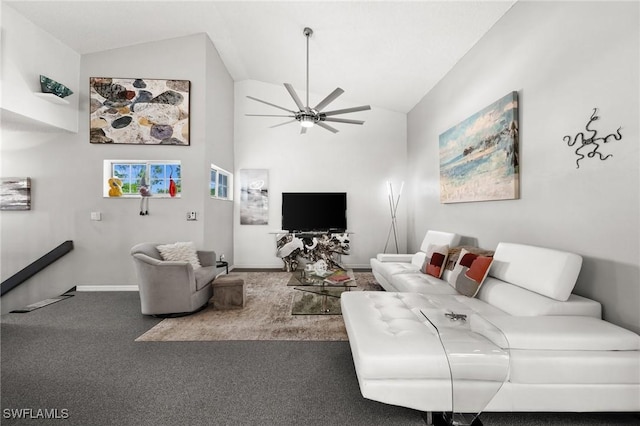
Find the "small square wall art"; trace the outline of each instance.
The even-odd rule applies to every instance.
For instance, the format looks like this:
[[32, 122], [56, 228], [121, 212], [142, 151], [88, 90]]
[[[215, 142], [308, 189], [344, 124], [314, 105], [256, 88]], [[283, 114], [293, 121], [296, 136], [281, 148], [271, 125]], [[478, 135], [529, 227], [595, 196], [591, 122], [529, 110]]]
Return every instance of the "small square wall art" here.
[[189, 126], [190, 80], [168, 80], [158, 79], [90, 77], [90, 142], [96, 144], [178, 145], [186, 146], [190, 145]]
[[513, 91], [440, 135], [439, 140], [440, 168], [440, 195], [441, 203], [450, 203], [515, 199], [519, 198], [519, 144], [518, 121], [518, 103], [517, 92]]
[[31, 210], [31, 179], [28, 177], [21, 177], [17, 178], [0, 178], [0, 210]]

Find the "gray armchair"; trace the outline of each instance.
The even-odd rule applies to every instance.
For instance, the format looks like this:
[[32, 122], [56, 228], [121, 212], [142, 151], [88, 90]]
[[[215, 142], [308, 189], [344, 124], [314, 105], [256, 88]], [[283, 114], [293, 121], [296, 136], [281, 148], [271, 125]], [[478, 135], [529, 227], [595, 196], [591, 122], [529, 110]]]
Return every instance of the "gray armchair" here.
[[142, 243], [134, 246], [131, 250], [137, 273], [142, 314], [158, 316], [176, 316], [194, 312], [207, 305], [213, 293], [211, 284], [216, 275], [216, 254], [212, 251], [197, 251], [202, 268], [194, 269], [190, 262], [182, 261], [164, 261], [156, 247], [161, 243]]

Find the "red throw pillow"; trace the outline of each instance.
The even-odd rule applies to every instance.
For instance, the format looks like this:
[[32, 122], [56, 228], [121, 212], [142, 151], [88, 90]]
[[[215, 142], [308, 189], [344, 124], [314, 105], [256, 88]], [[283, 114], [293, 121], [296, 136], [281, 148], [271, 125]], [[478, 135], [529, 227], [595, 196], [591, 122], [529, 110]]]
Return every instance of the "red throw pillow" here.
[[450, 285], [456, 289], [461, 294], [470, 297], [475, 297], [488, 274], [493, 258], [488, 256], [480, 256], [463, 249], [455, 266], [448, 280]]
[[469, 268], [465, 275], [469, 278], [475, 281], [480, 285], [484, 280], [488, 272], [490, 267], [493, 260], [491, 257], [477, 256]]
[[421, 270], [423, 273], [431, 275], [439, 279], [442, 276], [448, 255], [448, 251], [449, 249], [448, 245], [440, 246], [430, 245], [428, 248], [425, 260], [423, 266]]

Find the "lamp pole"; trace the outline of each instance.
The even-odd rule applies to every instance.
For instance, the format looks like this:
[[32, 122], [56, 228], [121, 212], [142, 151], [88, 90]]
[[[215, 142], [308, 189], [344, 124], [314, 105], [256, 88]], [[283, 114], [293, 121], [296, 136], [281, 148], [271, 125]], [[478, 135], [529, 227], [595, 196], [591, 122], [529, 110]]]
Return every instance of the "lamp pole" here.
[[386, 253], [390, 238], [392, 233], [393, 233], [396, 251], [396, 253], [399, 253], [399, 249], [397, 235], [397, 220], [396, 218], [397, 210], [404, 184], [404, 182], [401, 183], [400, 189], [396, 198], [394, 195], [392, 182], [388, 181], [387, 183], [388, 191], [388, 198], [390, 210], [391, 218], [391, 223], [387, 238], [383, 252]]

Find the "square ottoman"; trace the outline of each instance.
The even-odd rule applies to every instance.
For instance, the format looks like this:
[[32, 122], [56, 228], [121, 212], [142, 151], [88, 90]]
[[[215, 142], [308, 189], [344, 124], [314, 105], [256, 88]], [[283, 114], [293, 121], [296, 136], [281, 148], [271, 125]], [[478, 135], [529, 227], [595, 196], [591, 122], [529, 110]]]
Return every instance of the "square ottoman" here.
[[245, 284], [246, 274], [242, 273], [232, 273], [218, 276], [212, 283], [213, 291], [213, 304], [215, 309], [225, 309], [244, 308], [246, 301], [246, 289]]

